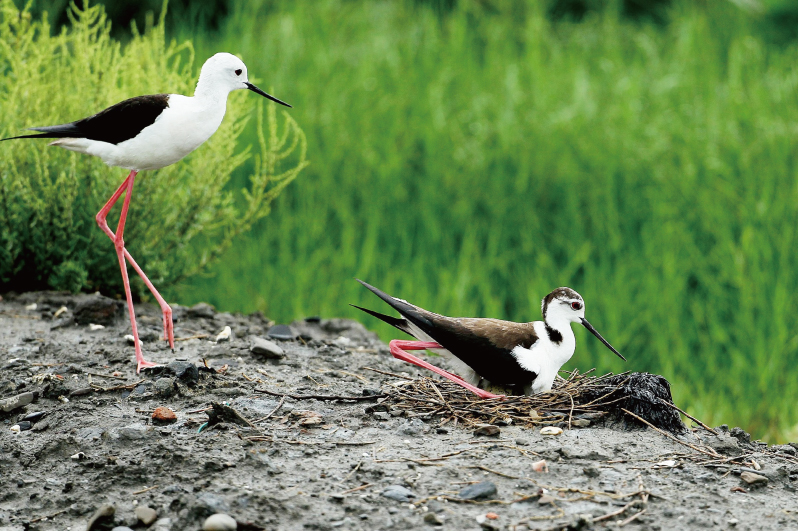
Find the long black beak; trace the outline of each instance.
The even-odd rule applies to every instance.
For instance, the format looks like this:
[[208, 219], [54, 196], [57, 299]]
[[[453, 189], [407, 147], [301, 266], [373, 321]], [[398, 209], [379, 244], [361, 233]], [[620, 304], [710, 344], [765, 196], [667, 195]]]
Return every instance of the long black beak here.
[[246, 87], [250, 90], [275, 102], [290, 108], [292, 108], [292, 106], [268, 94], [249, 82], [245, 82]]
[[601, 335], [585, 318], [581, 318], [582, 324], [606, 346], [614, 353], [623, 360], [626, 361], [626, 358], [625, 358], [601, 336]]

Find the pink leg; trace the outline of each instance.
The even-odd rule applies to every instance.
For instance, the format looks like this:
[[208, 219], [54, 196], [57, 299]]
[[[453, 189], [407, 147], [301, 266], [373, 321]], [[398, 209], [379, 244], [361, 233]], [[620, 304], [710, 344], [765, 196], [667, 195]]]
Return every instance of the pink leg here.
[[504, 395], [495, 395], [465, 382], [460, 377], [441, 369], [406, 352], [404, 349], [411, 350], [422, 350], [436, 348], [443, 348], [438, 343], [430, 342], [392, 340], [389, 344], [391, 354], [396, 358], [412, 364], [432, 371], [444, 377], [473, 392], [481, 398], [500, 398]]
[[[101, 229], [111, 238], [114, 243], [118, 258], [122, 275], [129, 312], [134, 340], [137, 364], [137, 373], [144, 367], [156, 366], [156, 364], [145, 360], [142, 353], [137, 327], [125, 260], [125, 256], [130, 256], [124, 248], [123, 232], [133, 188], [136, 171], [132, 171], [97, 215], [96, 220]], [[125, 192], [125, 197], [116, 234], [108, 227], [106, 219], [109, 212], [120, 196]], [[136, 270], [142, 274], [140, 268], [135, 266]], [[149, 281], [145, 280], [150, 287]]]

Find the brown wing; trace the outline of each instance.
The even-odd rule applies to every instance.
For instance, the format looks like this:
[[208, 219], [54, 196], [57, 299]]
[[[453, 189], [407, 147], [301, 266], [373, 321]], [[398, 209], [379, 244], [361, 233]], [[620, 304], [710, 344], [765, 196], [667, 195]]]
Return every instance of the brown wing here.
[[433, 313], [402, 300], [393, 297], [361, 281], [360, 282], [398, 311], [405, 319], [419, 328], [454, 355], [472, 368], [477, 374], [493, 383], [503, 385], [527, 385], [536, 379], [537, 374], [520, 367], [512, 351], [516, 346], [531, 347], [537, 340], [532, 323], [520, 323], [484, 318], [452, 318]]

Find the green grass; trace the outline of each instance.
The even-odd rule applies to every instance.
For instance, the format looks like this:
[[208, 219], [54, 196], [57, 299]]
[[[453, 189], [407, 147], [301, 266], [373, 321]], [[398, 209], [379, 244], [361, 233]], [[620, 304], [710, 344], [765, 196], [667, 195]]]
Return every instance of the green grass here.
[[798, 391], [798, 178], [795, 154], [798, 108], [798, 47], [765, 42], [753, 21], [729, 2], [677, 5], [667, 26], [624, 23], [611, 9], [578, 23], [551, 23], [535, 2], [487, 11], [466, 0], [445, 17], [416, 3], [320, 0], [311, 2], [250, 2], [233, 13], [219, 34], [208, 34], [194, 42], [200, 57], [224, 50], [242, 54], [256, 83], [295, 106], [292, 114], [307, 132], [311, 168], [276, 201], [273, 214], [223, 256], [209, 278], [196, 278], [172, 291], [183, 304], [206, 300], [226, 310], [262, 311], [281, 322], [310, 315], [357, 317], [388, 339], [397, 334], [346, 305], [353, 302], [384, 311], [385, 307], [352, 279], [360, 277], [393, 294], [442, 313], [530, 320], [540, 319], [540, 299], [554, 287], [568, 284], [586, 297], [588, 318], [630, 361], [624, 365], [584, 330], [578, 330], [577, 352], [566, 368], [649, 371], [668, 377], [677, 402], [707, 422], [741, 425], [758, 437], [774, 441], [796, 436]]

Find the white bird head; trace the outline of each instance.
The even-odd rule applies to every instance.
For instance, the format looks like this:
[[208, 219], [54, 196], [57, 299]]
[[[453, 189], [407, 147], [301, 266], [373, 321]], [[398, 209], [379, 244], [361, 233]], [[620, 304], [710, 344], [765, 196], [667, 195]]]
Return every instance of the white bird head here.
[[574, 322], [582, 324], [614, 353], [626, 362], [626, 359], [600, 335], [598, 331], [585, 319], [585, 307], [583, 298], [575, 291], [567, 287], [561, 287], [554, 290], [545, 297], [542, 301], [542, 312], [544, 320], [547, 325], [557, 328], [556, 324]]
[[202, 66], [196, 90], [194, 95], [214, 95], [226, 97], [232, 90], [245, 89], [250, 90], [282, 105], [290, 107], [290, 105], [268, 94], [249, 82], [247, 68], [241, 59], [229, 53], [217, 53], [208, 59]]

